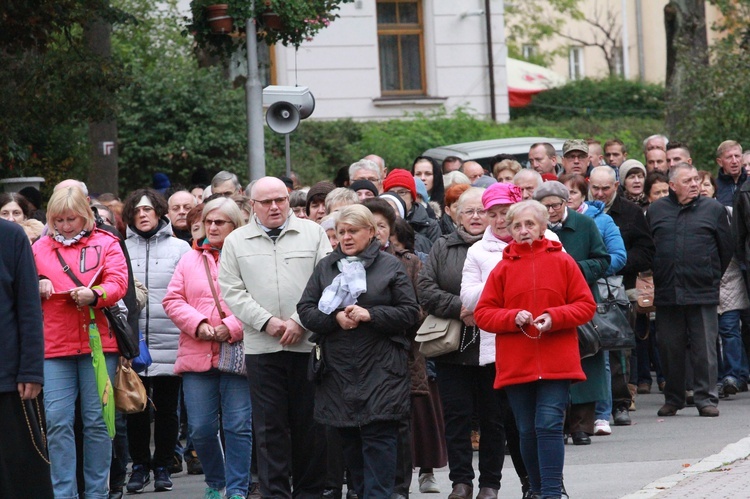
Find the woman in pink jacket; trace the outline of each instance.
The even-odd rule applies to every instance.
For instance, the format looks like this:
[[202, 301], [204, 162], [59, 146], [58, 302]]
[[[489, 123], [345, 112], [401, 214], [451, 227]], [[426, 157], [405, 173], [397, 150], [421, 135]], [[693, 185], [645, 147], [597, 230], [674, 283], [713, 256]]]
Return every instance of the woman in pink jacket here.
[[[189, 432], [204, 471], [207, 487], [205, 497], [220, 499], [222, 489], [226, 488], [226, 497], [230, 499], [244, 498], [249, 487], [252, 438], [251, 433], [251, 400], [246, 379], [242, 374], [220, 370], [219, 360], [222, 347], [232, 345], [239, 350], [237, 358], [244, 360], [242, 323], [231, 312], [221, 297], [217, 279], [222, 246], [227, 235], [245, 222], [235, 202], [228, 198], [223, 197], [207, 202], [202, 214], [206, 237], [197, 243], [197, 248], [183, 255], [176, 269], [163, 301], [164, 310], [181, 332], [174, 373], [182, 375], [184, 398], [189, 418]], [[224, 454], [218, 435], [220, 410], [226, 445]]]
[[[48, 233], [34, 244], [32, 248], [40, 280], [39, 285], [44, 320], [45, 374], [44, 399], [52, 480], [55, 497], [79, 497], [74, 469], [76, 450], [73, 427], [76, 397], [80, 398], [83, 427], [83, 470], [86, 498], [108, 499], [108, 477], [112, 452], [112, 444], [102, 411], [102, 401], [98, 390], [91, 345], [95, 346], [97, 359], [103, 357], [110, 380], [114, 379], [118, 355], [116, 339], [101, 308], [111, 306], [124, 297], [128, 287], [127, 264], [117, 238], [109, 233], [96, 228], [94, 215], [82, 190], [74, 186], [56, 190], [47, 205]], [[97, 334], [91, 327], [93, 322], [98, 330], [100, 345], [89, 337]]]

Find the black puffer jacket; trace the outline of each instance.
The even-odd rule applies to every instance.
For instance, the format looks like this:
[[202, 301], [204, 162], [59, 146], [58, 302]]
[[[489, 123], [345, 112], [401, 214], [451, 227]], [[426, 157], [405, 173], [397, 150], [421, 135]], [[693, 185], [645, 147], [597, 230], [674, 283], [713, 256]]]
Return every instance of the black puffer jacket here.
[[670, 189], [669, 196], [659, 199], [649, 207], [647, 218], [656, 248], [653, 264], [655, 289], [654, 304], [660, 306], [718, 305], [721, 278], [733, 257], [733, 243], [726, 210], [719, 202], [711, 198], [699, 197], [687, 204], [680, 205], [674, 192]]
[[417, 245], [416, 249], [428, 254], [432, 246], [442, 235], [440, 227], [438, 223], [434, 218], [430, 218], [426, 209], [420, 203], [414, 203], [411, 210], [406, 216], [406, 220], [416, 232], [426, 237], [429, 241], [429, 247]]
[[634, 288], [638, 273], [651, 269], [655, 248], [642, 209], [637, 205], [625, 199], [618, 192], [608, 212], [620, 230], [627, 254], [626, 266], [617, 273], [623, 276], [623, 282], [626, 289]]
[[[471, 236], [460, 228], [455, 232], [440, 238], [434, 245], [425, 264], [420, 271], [417, 290], [421, 306], [427, 313], [440, 317], [460, 320], [460, 316], [462, 304], [460, 297], [461, 284], [463, 267], [469, 247], [483, 236]], [[434, 358], [435, 361], [466, 365], [479, 365], [479, 332], [467, 327], [462, 333], [462, 344], [458, 351], [453, 352]]]
[[396, 257], [380, 251], [380, 243], [376, 239], [359, 255], [366, 269], [367, 291], [358, 297], [357, 304], [370, 312], [371, 320], [352, 330], [343, 330], [337, 322], [335, 316], [339, 309], [327, 316], [317, 308], [324, 290], [340, 272], [335, 262], [346, 257], [339, 248], [318, 263], [296, 307], [304, 326], [317, 335], [312, 338], [321, 344], [326, 368], [321, 384], [316, 385], [314, 418], [318, 422], [337, 427], [356, 427], [376, 421], [399, 420], [410, 412], [410, 379], [407, 364], [407, 351], [409, 344], [405, 332], [419, 320], [419, 309], [411, 280], [405, 273], [403, 265]]

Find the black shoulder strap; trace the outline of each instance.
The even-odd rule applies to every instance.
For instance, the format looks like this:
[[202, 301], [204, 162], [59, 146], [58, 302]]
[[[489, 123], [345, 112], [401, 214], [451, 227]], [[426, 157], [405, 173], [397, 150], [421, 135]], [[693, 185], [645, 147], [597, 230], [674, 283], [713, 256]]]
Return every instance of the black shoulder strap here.
[[86, 287], [77, 277], [71, 270], [61, 255], [59, 249], [55, 249], [56, 254], [64, 272], [70, 277], [77, 286], [81, 286]]

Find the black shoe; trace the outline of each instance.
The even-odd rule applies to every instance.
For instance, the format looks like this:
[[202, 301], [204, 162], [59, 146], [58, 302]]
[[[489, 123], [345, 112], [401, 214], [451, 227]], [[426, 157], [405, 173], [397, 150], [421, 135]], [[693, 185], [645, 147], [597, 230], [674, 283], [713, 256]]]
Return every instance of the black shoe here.
[[155, 468], [154, 475], [154, 490], [158, 492], [159, 491], [171, 491], [173, 487], [173, 482], [171, 481], [170, 474], [167, 468], [163, 467]]
[[730, 395], [734, 395], [739, 392], [736, 379], [732, 377], [728, 377], [723, 380], [722, 386], [724, 394], [728, 396]]
[[748, 384], [746, 381], [740, 380], [737, 383], [739, 393], [740, 392], [748, 392]]
[[129, 479], [126, 488], [129, 493], [142, 493], [147, 485], [150, 483], [150, 472], [144, 465], [134, 465]]
[[348, 489], [346, 495], [346, 499], [358, 499], [358, 496], [356, 492], [352, 489]]
[[628, 412], [627, 408], [616, 408], [613, 417], [615, 426], [627, 426], [632, 424], [632, 422]]
[[186, 462], [187, 472], [190, 475], [200, 475], [204, 474], [203, 468], [195, 450], [189, 452], [185, 461]]
[[690, 406], [694, 405], [694, 391], [692, 390], [686, 390], [686, 405]]
[[578, 432], [574, 432], [571, 434], [573, 445], [591, 445], [591, 438], [584, 432], [580, 431]]
[[341, 489], [338, 489], [328, 488], [323, 490], [322, 497], [324, 499], [341, 499], [342, 497], [342, 493]]
[[247, 499], [262, 499], [262, 495], [260, 491], [259, 483], [255, 482], [250, 485], [247, 496]]
[[175, 474], [179, 473], [183, 471], [183, 460], [181, 455], [175, 454], [172, 461], [167, 468], [170, 474]]
[[118, 488], [114, 488], [110, 490], [109, 494], [108, 499], [122, 499], [123, 497], [123, 492], [122, 487]]

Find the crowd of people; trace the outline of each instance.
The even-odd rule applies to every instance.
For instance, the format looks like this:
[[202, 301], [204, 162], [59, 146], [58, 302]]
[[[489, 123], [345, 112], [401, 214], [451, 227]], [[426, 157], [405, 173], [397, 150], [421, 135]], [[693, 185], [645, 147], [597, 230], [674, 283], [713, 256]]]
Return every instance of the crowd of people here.
[[[134, 190], [123, 202], [113, 193], [93, 195], [80, 180], [59, 182], [45, 204], [36, 188], [0, 196], [0, 260], [5, 349], [0, 376], [0, 404], [10, 421], [0, 443], [20, 450], [0, 470], [0, 496], [118, 499], [125, 493], [173, 490], [173, 473], [204, 474], [206, 499], [287, 498], [407, 498], [415, 468], [420, 493], [446, 493], [450, 499], [497, 498], [507, 447], [525, 499], [568, 497], [563, 483], [565, 444], [584, 445], [630, 423], [637, 395], [659, 390], [665, 395], [658, 416], [668, 417], [693, 404], [701, 417], [719, 417], [719, 400], [748, 390], [750, 313], [747, 268], [750, 256], [750, 154], [730, 139], [717, 146], [718, 177], [694, 165], [687, 146], [657, 134], [643, 140], [643, 162], [630, 158], [622, 141], [566, 140], [561, 155], [548, 142], [531, 145], [527, 166], [502, 153], [486, 162], [416, 157], [410, 168], [388, 170], [382, 157], [373, 154], [340, 169], [335, 179], [301, 188], [296, 177], [262, 177], [244, 187], [236, 175], [222, 170], [208, 182], [180, 188], [158, 173], [152, 187]], [[128, 321], [140, 334], [152, 360], [138, 374], [152, 401], [146, 411], [124, 415], [112, 410], [112, 390], [120, 352], [104, 309], [117, 305], [127, 311]], [[631, 306], [622, 306], [635, 333], [635, 350], [602, 350], [581, 359], [577, 328], [590, 321], [611, 287], [622, 289]], [[415, 338], [427, 316], [457, 325], [458, 341], [449, 351], [425, 359]], [[636, 283], [653, 279], [655, 310], [635, 307], [642, 290]], [[433, 470], [448, 465], [451, 490], [440, 490]]]

